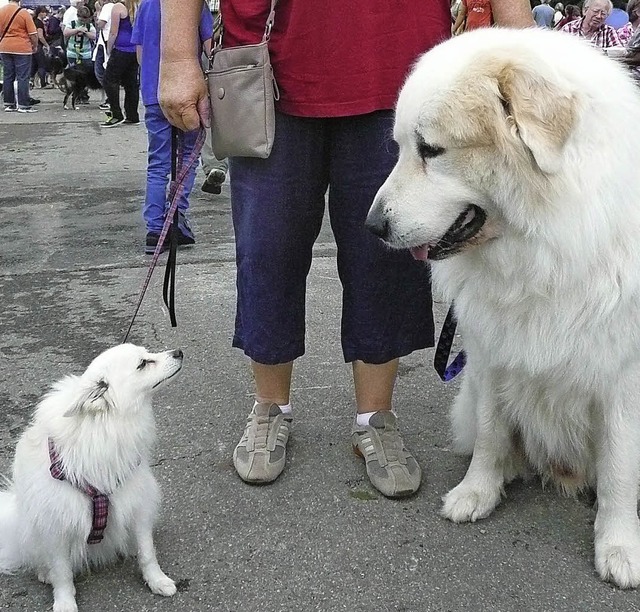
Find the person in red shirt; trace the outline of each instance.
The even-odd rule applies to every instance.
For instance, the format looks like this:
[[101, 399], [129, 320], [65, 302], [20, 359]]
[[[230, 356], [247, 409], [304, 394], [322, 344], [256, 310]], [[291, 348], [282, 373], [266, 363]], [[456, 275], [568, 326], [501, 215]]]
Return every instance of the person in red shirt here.
[[493, 23], [491, 0], [463, 0], [455, 22], [452, 28], [452, 34], [455, 35], [463, 31], [468, 31], [482, 27], [490, 27]]
[[[420, 348], [433, 346], [433, 322], [428, 271], [405, 252], [392, 252], [365, 230], [364, 222], [374, 196], [396, 163], [397, 151], [391, 138], [395, 101], [402, 83], [417, 57], [450, 35], [449, 0], [395, 3], [384, 0], [279, 0], [269, 46], [280, 95], [276, 113], [275, 141], [269, 159], [237, 158], [230, 159], [231, 198], [236, 241], [238, 302], [233, 343], [250, 357], [257, 395], [242, 438], [234, 451], [234, 464], [240, 477], [247, 482], [271, 482], [282, 472], [292, 415], [290, 397], [293, 363], [304, 351], [306, 279], [312, 259], [312, 247], [322, 224], [327, 189], [330, 218], [337, 245], [338, 271], [343, 290], [342, 347], [345, 360], [352, 363], [356, 410], [352, 433], [353, 448], [364, 457], [369, 481], [388, 498], [409, 495], [418, 489], [422, 471], [403, 443], [392, 408], [392, 396], [400, 357]], [[202, 0], [162, 0], [162, 32], [159, 101], [168, 120], [183, 131], [207, 124], [207, 92], [199, 64], [197, 40], [184, 32], [196, 32]], [[260, 42], [270, 6], [270, 0], [221, 0], [225, 47]], [[527, 0], [493, 0], [494, 17], [500, 25], [534, 25]]]

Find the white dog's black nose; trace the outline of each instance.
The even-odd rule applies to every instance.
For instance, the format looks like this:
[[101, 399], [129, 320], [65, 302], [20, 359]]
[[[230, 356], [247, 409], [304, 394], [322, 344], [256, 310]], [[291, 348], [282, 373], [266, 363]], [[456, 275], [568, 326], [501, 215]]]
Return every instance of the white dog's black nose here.
[[178, 359], [182, 359], [184, 355], [182, 350], [178, 349], [175, 349], [171, 354], [172, 357]]
[[383, 207], [374, 204], [368, 214], [365, 223], [366, 228], [375, 235], [382, 239], [386, 239], [389, 233], [389, 222], [386, 216], [382, 213]]

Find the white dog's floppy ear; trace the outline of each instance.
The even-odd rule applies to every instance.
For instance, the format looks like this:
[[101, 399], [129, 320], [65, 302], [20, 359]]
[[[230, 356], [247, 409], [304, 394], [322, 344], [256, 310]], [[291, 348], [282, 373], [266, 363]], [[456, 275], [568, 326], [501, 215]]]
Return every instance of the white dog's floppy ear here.
[[564, 147], [574, 126], [577, 115], [576, 99], [568, 87], [563, 87], [558, 78], [547, 78], [539, 73], [539, 69], [532, 69], [524, 64], [511, 63], [502, 67], [497, 76], [498, 87], [505, 110], [512, 121], [515, 134], [531, 152], [540, 170], [545, 173], [552, 174], [560, 171]]
[[106, 380], [100, 379], [101, 380], [87, 382], [81, 381], [76, 399], [65, 413], [64, 416], [69, 417], [86, 413], [95, 413], [107, 410], [111, 407], [108, 395], [109, 386]]

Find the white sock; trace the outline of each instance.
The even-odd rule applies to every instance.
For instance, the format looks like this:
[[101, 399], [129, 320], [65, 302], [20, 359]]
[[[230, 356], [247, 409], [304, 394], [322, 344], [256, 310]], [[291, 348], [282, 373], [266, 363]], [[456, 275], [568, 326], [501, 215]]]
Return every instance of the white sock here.
[[[292, 412], [292, 408], [291, 403], [289, 403], [285, 405], [279, 405], [279, 406], [281, 410], [284, 414], [291, 414]], [[255, 401], [254, 406], [254, 408], [260, 402]]]
[[[356, 420], [356, 422], [358, 426], [365, 426], [369, 424], [369, 421], [372, 415], [373, 416], [377, 411], [372, 411], [374, 412], [357, 413]], [[395, 415], [393, 411], [391, 412]]]

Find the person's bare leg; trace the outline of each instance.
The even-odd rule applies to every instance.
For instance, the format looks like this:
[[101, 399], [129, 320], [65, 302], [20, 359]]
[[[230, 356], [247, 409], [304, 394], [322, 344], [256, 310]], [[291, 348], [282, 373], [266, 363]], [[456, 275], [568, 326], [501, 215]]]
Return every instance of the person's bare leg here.
[[390, 410], [392, 406], [392, 398], [399, 362], [398, 358], [382, 364], [370, 364], [355, 360], [352, 364], [357, 409], [359, 413], [383, 410]]
[[274, 365], [266, 365], [251, 361], [251, 366], [255, 381], [256, 393], [256, 401], [260, 403], [275, 403], [279, 405], [285, 405], [289, 404], [293, 362]]

